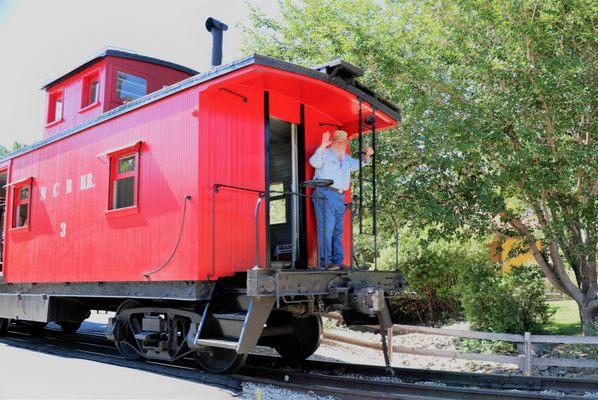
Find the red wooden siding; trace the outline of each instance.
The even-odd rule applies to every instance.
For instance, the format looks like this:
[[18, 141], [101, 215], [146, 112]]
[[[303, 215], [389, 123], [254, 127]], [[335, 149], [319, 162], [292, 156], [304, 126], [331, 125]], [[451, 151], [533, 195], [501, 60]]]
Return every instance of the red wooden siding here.
[[[30, 230], [16, 233], [9, 230], [7, 237], [5, 278], [9, 282], [144, 281], [143, 274], [160, 265], [172, 251], [180, 227], [184, 196], [188, 194], [193, 197], [189, 205], [183, 233], [184, 239], [171, 262], [161, 271], [151, 277], [155, 280], [195, 280], [199, 278], [198, 267], [199, 263], [197, 243], [198, 199], [197, 183], [198, 143], [198, 119], [192, 116], [193, 109], [197, 109], [198, 91], [193, 89], [106, 122], [75, 135], [13, 159], [11, 167], [11, 182], [33, 177]], [[109, 167], [106, 153], [142, 140], [139, 162], [139, 212], [130, 214], [106, 213], [108, 202]], [[65, 237], [60, 236], [62, 223], [67, 224]], [[72, 192], [66, 193], [69, 178], [72, 184]], [[86, 186], [90, 188], [81, 190], [82, 175]], [[88, 185], [87, 174], [93, 174]], [[46, 197], [42, 201], [43, 189]]]
[[[204, 255], [203, 260], [210, 267], [201, 271], [201, 278], [226, 276], [238, 271], [243, 271], [255, 265], [255, 233], [254, 211], [258, 195], [257, 193], [225, 188], [219, 189], [218, 193], [214, 193], [214, 184], [222, 184], [260, 190], [265, 190], [264, 130], [263, 91], [258, 89], [228, 85], [227, 88], [247, 98], [246, 102], [241, 98], [216, 87], [202, 93], [200, 97], [199, 184], [202, 220], [199, 227], [200, 254]], [[265, 256], [265, 244], [264, 240], [265, 224], [264, 204], [260, 211], [261, 251], [262, 264]]]

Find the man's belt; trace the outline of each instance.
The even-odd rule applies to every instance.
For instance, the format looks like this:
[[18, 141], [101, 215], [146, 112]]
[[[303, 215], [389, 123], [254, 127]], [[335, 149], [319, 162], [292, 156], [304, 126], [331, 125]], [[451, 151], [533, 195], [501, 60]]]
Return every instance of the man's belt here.
[[340, 194], [342, 194], [346, 191], [344, 190], [338, 189], [331, 186], [328, 187], [328, 188]]

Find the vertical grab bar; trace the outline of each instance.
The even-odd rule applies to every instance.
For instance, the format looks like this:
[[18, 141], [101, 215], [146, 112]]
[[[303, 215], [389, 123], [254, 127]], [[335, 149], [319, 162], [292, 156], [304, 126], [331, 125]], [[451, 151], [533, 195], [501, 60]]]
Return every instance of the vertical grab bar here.
[[358, 125], [358, 143], [359, 165], [359, 174], [358, 178], [359, 188], [359, 196], [358, 200], [359, 214], [359, 234], [363, 234], [363, 193], [362, 195], [363, 187], [363, 165], [362, 161], [363, 145], [363, 136], [362, 102], [361, 98], [358, 98], [358, 102], [359, 106], [358, 115], [359, 120]]
[[372, 159], [372, 183], [372, 220], [374, 240], [374, 270], [377, 271], [378, 269], [377, 263], [378, 251], [378, 243], [377, 216], [377, 204], [376, 181], [376, 114], [376, 110], [377, 109], [373, 108], [372, 129], [372, 139], [371, 137], [373, 154]]
[[263, 201], [265, 197], [265, 193], [259, 193], [255, 208], [254, 214], [255, 222], [255, 228], [256, 250], [256, 263], [255, 267], [260, 269], [260, 248], [259, 225], [259, 212], [260, 206]]
[[[328, 252], [326, 240], [326, 230], [327, 226], [326, 222], [327, 208], [327, 199], [322, 195], [316, 195], [312, 193], [313, 198], [315, 202], [321, 202], [323, 209], [322, 214], [322, 226], [320, 226], [318, 219], [316, 216], [316, 226], [317, 250], [316, 254], [317, 258], [316, 269], [326, 268], [326, 261], [328, 257]], [[320, 248], [323, 243], [324, 254], [320, 254]], [[322, 256], [324, 260], [324, 264], [322, 266], [321, 260]], [[315, 207], [314, 208], [314, 212], [316, 212]]]

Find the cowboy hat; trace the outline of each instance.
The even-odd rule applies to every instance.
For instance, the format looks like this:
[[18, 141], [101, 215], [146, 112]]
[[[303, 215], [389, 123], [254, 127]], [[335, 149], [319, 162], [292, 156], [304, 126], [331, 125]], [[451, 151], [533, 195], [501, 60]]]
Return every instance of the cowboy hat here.
[[333, 132], [333, 133], [331, 142], [334, 143], [339, 141], [343, 141], [344, 143], [348, 145], [349, 141], [347, 138], [348, 136], [347, 132], [341, 130], [337, 130]]

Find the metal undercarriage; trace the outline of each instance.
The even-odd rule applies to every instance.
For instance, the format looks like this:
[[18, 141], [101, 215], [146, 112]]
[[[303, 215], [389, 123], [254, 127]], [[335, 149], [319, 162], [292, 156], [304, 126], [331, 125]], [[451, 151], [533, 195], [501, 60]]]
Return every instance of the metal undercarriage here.
[[391, 324], [386, 298], [397, 295], [402, 289], [403, 281], [399, 272], [282, 270], [254, 268], [246, 273], [218, 281], [178, 282], [87, 283], [27, 284], [0, 284], [0, 326], [4, 326], [8, 320], [29, 321], [35, 326], [52, 321], [59, 323], [65, 329], [75, 327], [88, 317], [91, 309], [116, 311], [115, 317], [110, 319], [107, 329], [107, 337], [113, 341], [123, 356], [130, 359], [153, 359], [173, 361], [194, 352], [200, 367], [213, 372], [231, 372], [242, 366], [247, 355], [258, 345], [272, 346], [285, 358], [298, 361], [305, 359], [318, 349], [322, 333], [320, 314], [332, 311], [341, 312], [348, 324], [379, 324], [386, 327]]

